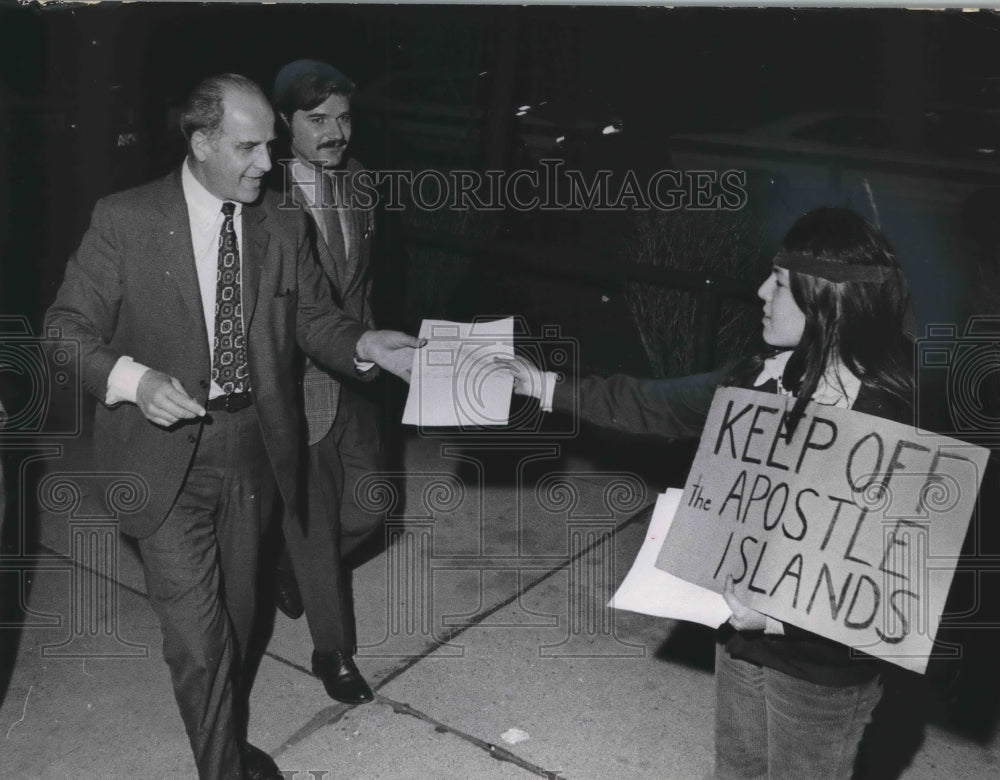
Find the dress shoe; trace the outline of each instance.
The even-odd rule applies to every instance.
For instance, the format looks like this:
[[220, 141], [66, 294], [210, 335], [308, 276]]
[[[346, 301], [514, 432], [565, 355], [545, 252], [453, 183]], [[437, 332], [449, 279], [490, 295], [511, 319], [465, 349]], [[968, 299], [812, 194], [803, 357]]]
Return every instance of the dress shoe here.
[[372, 691], [356, 666], [352, 658], [338, 651], [326, 652], [314, 651], [312, 657], [313, 672], [323, 683], [325, 690], [331, 698], [346, 704], [360, 704], [372, 701], [374, 696]]
[[281, 772], [272, 758], [265, 752], [249, 743], [244, 743], [242, 750], [245, 775], [248, 780], [285, 780], [285, 776]]
[[298, 585], [294, 572], [291, 568], [280, 568], [275, 569], [275, 587], [274, 598], [276, 606], [288, 617], [294, 620], [302, 616], [304, 610]]

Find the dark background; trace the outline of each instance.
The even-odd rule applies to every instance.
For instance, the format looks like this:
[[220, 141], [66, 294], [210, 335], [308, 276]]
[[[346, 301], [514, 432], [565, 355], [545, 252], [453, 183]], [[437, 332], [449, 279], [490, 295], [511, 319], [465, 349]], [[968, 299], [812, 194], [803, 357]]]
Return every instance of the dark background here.
[[[812, 109], [862, 108], [880, 110], [900, 128], [901, 144], [925, 102], [962, 97], [970, 78], [996, 73], [1000, 20], [992, 13], [760, 9], [421, 7], [305, 5], [248, 6], [141, 3], [125, 6], [20, 8], [8, 3], [0, 8], [0, 217], [0, 289], [3, 312], [25, 314], [36, 323], [59, 283], [65, 259], [78, 242], [96, 198], [149, 179], [174, 167], [184, 152], [170, 112], [199, 77], [224, 70], [246, 73], [268, 88], [278, 67], [293, 58], [314, 57], [337, 63], [362, 86], [387, 72], [423, 69], [482, 70], [510, 73], [510, 95], [527, 100], [548, 97], [584, 105], [612, 106], [627, 122], [627, 155], [615, 164], [664, 167], [670, 161], [670, 132], [733, 129], [780, 115]], [[378, 141], [358, 129], [356, 146], [369, 164], [380, 164]], [[562, 235], [563, 243], [579, 239], [579, 229]]]

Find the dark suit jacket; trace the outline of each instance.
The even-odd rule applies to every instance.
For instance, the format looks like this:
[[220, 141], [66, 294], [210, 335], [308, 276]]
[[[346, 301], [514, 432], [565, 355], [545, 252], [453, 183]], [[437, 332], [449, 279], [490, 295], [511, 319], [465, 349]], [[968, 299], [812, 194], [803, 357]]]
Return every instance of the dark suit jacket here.
[[[347, 314], [370, 327], [374, 326], [371, 304], [371, 258], [374, 214], [372, 209], [362, 209], [355, 204], [351, 177], [363, 169], [360, 162], [349, 158], [345, 167], [348, 174], [343, 180], [347, 190], [341, 194], [348, 206], [345, 210], [346, 245], [341, 234], [332, 235], [329, 244], [318, 226], [314, 232], [317, 259], [329, 283], [332, 296], [336, 302]], [[338, 412], [342, 379], [307, 356], [303, 378], [303, 401], [309, 445], [315, 444], [327, 434]], [[289, 165], [286, 169], [285, 186], [295, 204], [312, 220], [312, 214], [300, 189], [291, 182]], [[376, 368], [361, 377], [362, 381], [370, 381], [378, 374]]]
[[[46, 328], [60, 328], [63, 337], [79, 340], [83, 385], [103, 402], [111, 369], [122, 354], [180, 380], [187, 392], [203, 404], [207, 398], [211, 368], [208, 341], [193, 255], [188, 218], [179, 169], [165, 178], [98, 201], [81, 245], [69, 261], [62, 286], [46, 318]], [[365, 328], [334, 305], [322, 274], [312, 257], [301, 212], [279, 208], [276, 195], [266, 192], [260, 204], [244, 207], [242, 221], [242, 295], [254, 405], [278, 487], [288, 507], [296, 507], [299, 440], [293, 363], [296, 345], [336, 370], [352, 374], [356, 344]], [[137, 474], [148, 485], [149, 499], [137, 512], [121, 517], [122, 531], [139, 538], [149, 535], [163, 522], [179, 492], [201, 431], [197, 422], [178, 424], [167, 430], [148, 422], [135, 404], [123, 403], [109, 409], [101, 403], [95, 418], [95, 449], [100, 469]]]

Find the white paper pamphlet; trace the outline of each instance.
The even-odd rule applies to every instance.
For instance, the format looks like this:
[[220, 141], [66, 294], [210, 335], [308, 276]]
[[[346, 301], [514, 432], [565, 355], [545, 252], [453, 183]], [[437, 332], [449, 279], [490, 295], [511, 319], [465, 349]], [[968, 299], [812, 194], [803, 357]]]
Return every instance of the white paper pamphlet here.
[[655, 567], [656, 560], [676, 513], [683, 491], [672, 487], [658, 497], [644, 542], [627, 576], [608, 604], [609, 607], [662, 617], [700, 623], [713, 628], [719, 627], [733, 614], [722, 596], [708, 589], [690, 583]]
[[462, 323], [439, 320], [423, 320], [418, 336], [427, 340], [427, 344], [415, 352], [409, 391], [402, 419], [403, 424], [426, 426], [502, 426], [508, 423], [513, 385], [511, 373], [494, 363], [495, 356], [513, 357], [513, 317], [497, 320]]

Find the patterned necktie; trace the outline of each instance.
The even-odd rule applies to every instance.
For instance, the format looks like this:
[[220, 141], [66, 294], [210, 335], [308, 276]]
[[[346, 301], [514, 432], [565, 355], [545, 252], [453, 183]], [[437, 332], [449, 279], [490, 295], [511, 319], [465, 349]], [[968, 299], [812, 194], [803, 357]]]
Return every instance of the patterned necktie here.
[[232, 202], [224, 202], [222, 208], [224, 219], [220, 235], [218, 259], [213, 360], [211, 378], [227, 395], [250, 391], [245, 339], [243, 328], [241, 294], [241, 265], [233, 218], [235, 206]]

